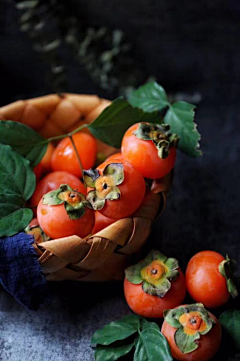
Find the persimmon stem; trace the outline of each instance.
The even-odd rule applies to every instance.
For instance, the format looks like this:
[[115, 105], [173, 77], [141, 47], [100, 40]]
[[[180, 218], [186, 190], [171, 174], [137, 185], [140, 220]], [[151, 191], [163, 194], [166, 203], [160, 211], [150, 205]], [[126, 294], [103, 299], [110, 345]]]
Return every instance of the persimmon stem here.
[[[69, 137], [71, 141], [73, 147], [75, 151], [78, 161], [81, 171], [83, 177], [83, 168], [81, 160], [75, 144], [73, 139], [72, 135], [73, 134], [69, 135]], [[84, 181], [84, 185], [85, 187], [85, 183]]]

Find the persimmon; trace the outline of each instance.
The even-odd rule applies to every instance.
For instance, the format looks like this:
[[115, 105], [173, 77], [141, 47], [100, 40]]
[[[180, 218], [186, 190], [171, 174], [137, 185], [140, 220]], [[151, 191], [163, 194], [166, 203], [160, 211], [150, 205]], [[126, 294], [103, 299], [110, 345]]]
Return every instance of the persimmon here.
[[203, 303], [207, 308], [214, 308], [222, 306], [229, 300], [230, 296], [237, 297], [237, 291], [232, 279], [232, 274], [235, 267], [235, 263], [227, 257], [226, 260], [220, 253], [213, 251], [201, 251], [193, 256], [188, 263], [186, 271], [186, 282], [188, 291], [190, 295], [195, 301]]
[[55, 149], [52, 143], [50, 142], [49, 141], [48, 146], [46, 152], [43, 157], [40, 163], [41, 163], [43, 169], [43, 173], [46, 173], [51, 171], [51, 159], [54, 149]]
[[95, 170], [88, 170], [84, 171], [84, 180], [88, 187], [87, 199], [91, 204], [94, 210], [98, 211], [108, 218], [117, 219], [127, 217], [134, 213], [140, 206], [144, 197], [146, 188], [143, 176], [128, 163], [117, 161], [111, 162], [111, 160], [103, 163]]
[[83, 194], [75, 191], [67, 185], [63, 185], [58, 189], [50, 192], [44, 195], [37, 208], [37, 216], [40, 227], [52, 239], [76, 235], [80, 237], [84, 237], [91, 233], [94, 225], [94, 213], [90, 205], [86, 200]]
[[[81, 170], [75, 150], [71, 142], [70, 138], [64, 138], [59, 142], [57, 146], [53, 152], [51, 160], [51, 166], [54, 171], [61, 170], [66, 171], [79, 177], [83, 176], [82, 175]], [[75, 144], [77, 151], [84, 169], [89, 169], [95, 164], [97, 149], [96, 139], [92, 135], [82, 132], [80, 132], [73, 135], [73, 140]]]
[[70, 187], [77, 191], [86, 195], [86, 189], [81, 181], [75, 176], [74, 175], [64, 171], [56, 171], [48, 174], [40, 180], [30, 200], [30, 203], [32, 207], [36, 207], [40, 201], [43, 195], [47, 193], [60, 187], [61, 184], [66, 184], [66, 183], [70, 185]]
[[123, 159], [122, 153], [118, 152], [119, 153], [115, 153], [109, 156], [105, 161], [106, 162], [107, 160], [107, 162], [119, 160], [120, 161], [124, 160]]
[[177, 139], [176, 135], [169, 134], [169, 127], [165, 125], [158, 125], [142, 123], [137, 123], [129, 128], [124, 135], [122, 142], [121, 151], [124, 159], [130, 163], [146, 178], [155, 179], [163, 177], [171, 171], [174, 166], [176, 158], [176, 149]]
[[33, 173], [34, 171], [36, 178], [37, 183], [41, 177], [43, 172], [43, 168], [41, 163], [38, 164], [38, 165], [33, 168]]
[[176, 308], [164, 311], [164, 321], [161, 330], [162, 333], [166, 338], [170, 346], [172, 355], [176, 360], [189, 361], [206, 361], [211, 360], [218, 350], [220, 346], [222, 333], [220, 324], [215, 316], [206, 310], [202, 304], [194, 304], [190, 305], [186, 305], [177, 307]]
[[144, 260], [135, 265], [129, 267], [125, 270], [124, 291], [125, 298], [132, 311], [143, 317], [154, 318], [158, 318], [163, 317], [163, 311], [168, 308], [172, 308], [182, 303], [186, 293], [185, 279], [176, 259], [172, 258], [168, 258], [158, 251], [152, 250]]
[[93, 235], [94, 234], [98, 232], [115, 222], [116, 222], [116, 219], [109, 218], [100, 213], [101, 212], [95, 211], [95, 222], [94, 227], [92, 231]]

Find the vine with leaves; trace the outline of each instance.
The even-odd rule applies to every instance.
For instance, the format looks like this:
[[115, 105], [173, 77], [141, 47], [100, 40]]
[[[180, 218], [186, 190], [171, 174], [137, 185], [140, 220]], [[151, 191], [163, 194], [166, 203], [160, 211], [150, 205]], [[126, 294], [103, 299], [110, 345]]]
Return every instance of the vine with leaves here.
[[127, 41], [124, 32], [118, 29], [110, 29], [104, 26], [96, 28], [89, 25], [78, 13], [76, 6], [71, 0], [67, 1], [61, 0], [27, 0], [16, 2], [16, 7], [19, 12], [19, 22], [20, 30], [28, 35], [32, 42], [34, 50], [42, 55], [43, 59], [50, 68], [48, 82], [51, 83], [55, 92], [60, 92], [66, 89], [66, 62], [63, 55], [64, 51], [74, 54], [77, 61], [83, 66], [95, 83], [103, 89], [114, 92], [117, 94], [127, 92], [129, 86], [135, 86], [139, 81], [141, 71], [134, 63], [132, 49], [132, 45]]

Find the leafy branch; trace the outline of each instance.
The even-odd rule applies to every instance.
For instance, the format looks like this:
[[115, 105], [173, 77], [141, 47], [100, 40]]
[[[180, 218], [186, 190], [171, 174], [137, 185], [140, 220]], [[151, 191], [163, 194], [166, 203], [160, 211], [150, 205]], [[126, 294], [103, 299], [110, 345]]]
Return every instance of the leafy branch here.
[[33, 44], [33, 49], [41, 55], [47, 64], [49, 64], [51, 76], [48, 82], [52, 84], [55, 91], [63, 91], [66, 85], [66, 67], [64, 59], [61, 54], [63, 49], [72, 51], [77, 61], [84, 67], [91, 77], [101, 88], [109, 90], [117, 90], [118, 94], [124, 88], [130, 85], [136, 85], [141, 73], [134, 63], [132, 53], [131, 44], [126, 41], [124, 33], [120, 30], [116, 29], [112, 30], [105, 27], [94, 28], [88, 25], [84, 19], [77, 16], [77, 8], [73, 1], [55, 0], [44, 1], [40, 0], [26, 0], [17, 2], [16, 7], [21, 14], [19, 20], [20, 26], [20, 30], [27, 33]]
[[130, 104], [134, 107], [139, 108], [151, 114], [152, 112], [157, 111], [161, 112], [162, 116], [162, 121], [170, 126], [171, 132], [177, 134], [179, 137], [179, 149], [188, 155], [196, 157], [202, 154], [199, 148], [199, 143], [201, 136], [197, 130], [197, 126], [194, 122], [195, 110], [194, 112], [195, 106], [184, 101], [178, 101], [171, 104], [164, 89], [158, 83], [154, 82], [155, 83], [147, 83], [131, 93], [128, 99]]
[[91, 342], [91, 346], [96, 347], [95, 354], [95, 360], [99, 361], [103, 360], [108, 361], [114, 361], [125, 356], [135, 349], [134, 354], [134, 361], [147, 360], [170, 361], [172, 360], [169, 346], [167, 341], [160, 331], [160, 330], [157, 324], [153, 322], [149, 322], [142, 318], [136, 315], [124, 316], [121, 320], [111, 322], [93, 334]]

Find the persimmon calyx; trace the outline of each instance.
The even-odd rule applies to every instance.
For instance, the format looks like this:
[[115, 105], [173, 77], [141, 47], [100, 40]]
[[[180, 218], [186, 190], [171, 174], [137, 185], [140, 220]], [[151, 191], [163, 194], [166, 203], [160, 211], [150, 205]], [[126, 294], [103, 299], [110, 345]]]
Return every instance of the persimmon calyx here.
[[92, 209], [91, 204], [88, 202], [83, 194], [74, 190], [67, 184], [63, 184], [58, 189], [49, 192], [43, 196], [43, 204], [52, 206], [57, 205], [64, 204], [65, 209], [70, 219], [73, 220], [78, 219], [84, 216], [86, 207]]
[[152, 141], [157, 149], [159, 158], [165, 159], [169, 154], [169, 152], [171, 147], [177, 147], [179, 139], [179, 137], [175, 134], [171, 134], [170, 131], [170, 126], [165, 124], [140, 123], [137, 130], [134, 133], [136, 137], [143, 140], [147, 140]]
[[121, 195], [120, 189], [116, 186], [121, 185], [124, 180], [124, 176], [123, 165], [120, 163], [110, 163], [105, 167], [103, 171], [103, 175], [100, 175], [99, 171], [90, 169], [91, 170], [84, 170], [83, 175], [85, 184], [89, 187], [94, 188], [93, 190], [89, 191], [86, 198], [90, 203], [94, 210], [101, 210], [105, 205], [106, 200], [118, 200]]
[[193, 304], [184, 306], [180, 306], [176, 308], [169, 310], [165, 310], [163, 314], [166, 322], [176, 329], [174, 336], [175, 343], [182, 353], [186, 354], [192, 352], [198, 348], [198, 344], [197, 340], [201, 339], [201, 335], [207, 334], [212, 328], [215, 322], [210, 316], [208, 312], [201, 303], [196, 303], [198, 304]]
[[230, 259], [228, 255], [226, 255], [226, 259], [222, 261], [219, 265], [218, 269], [221, 274], [226, 280], [228, 292], [230, 293], [233, 298], [236, 298], [238, 295], [238, 291], [234, 282], [234, 273], [236, 269], [237, 264], [235, 260], [234, 259]]
[[142, 284], [142, 288], [144, 292], [150, 295], [157, 296], [161, 298], [170, 290], [171, 286], [171, 281], [175, 280], [179, 276], [179, 272], [178, 270], [179, 266], [177, 260], [173, 258], [168, 258], [157, 250], [152, 250], [144, 260], [136, 264], [129, 267], [125, 270], [125, 276], [127, 280], [131, 283], [136, 284]]

